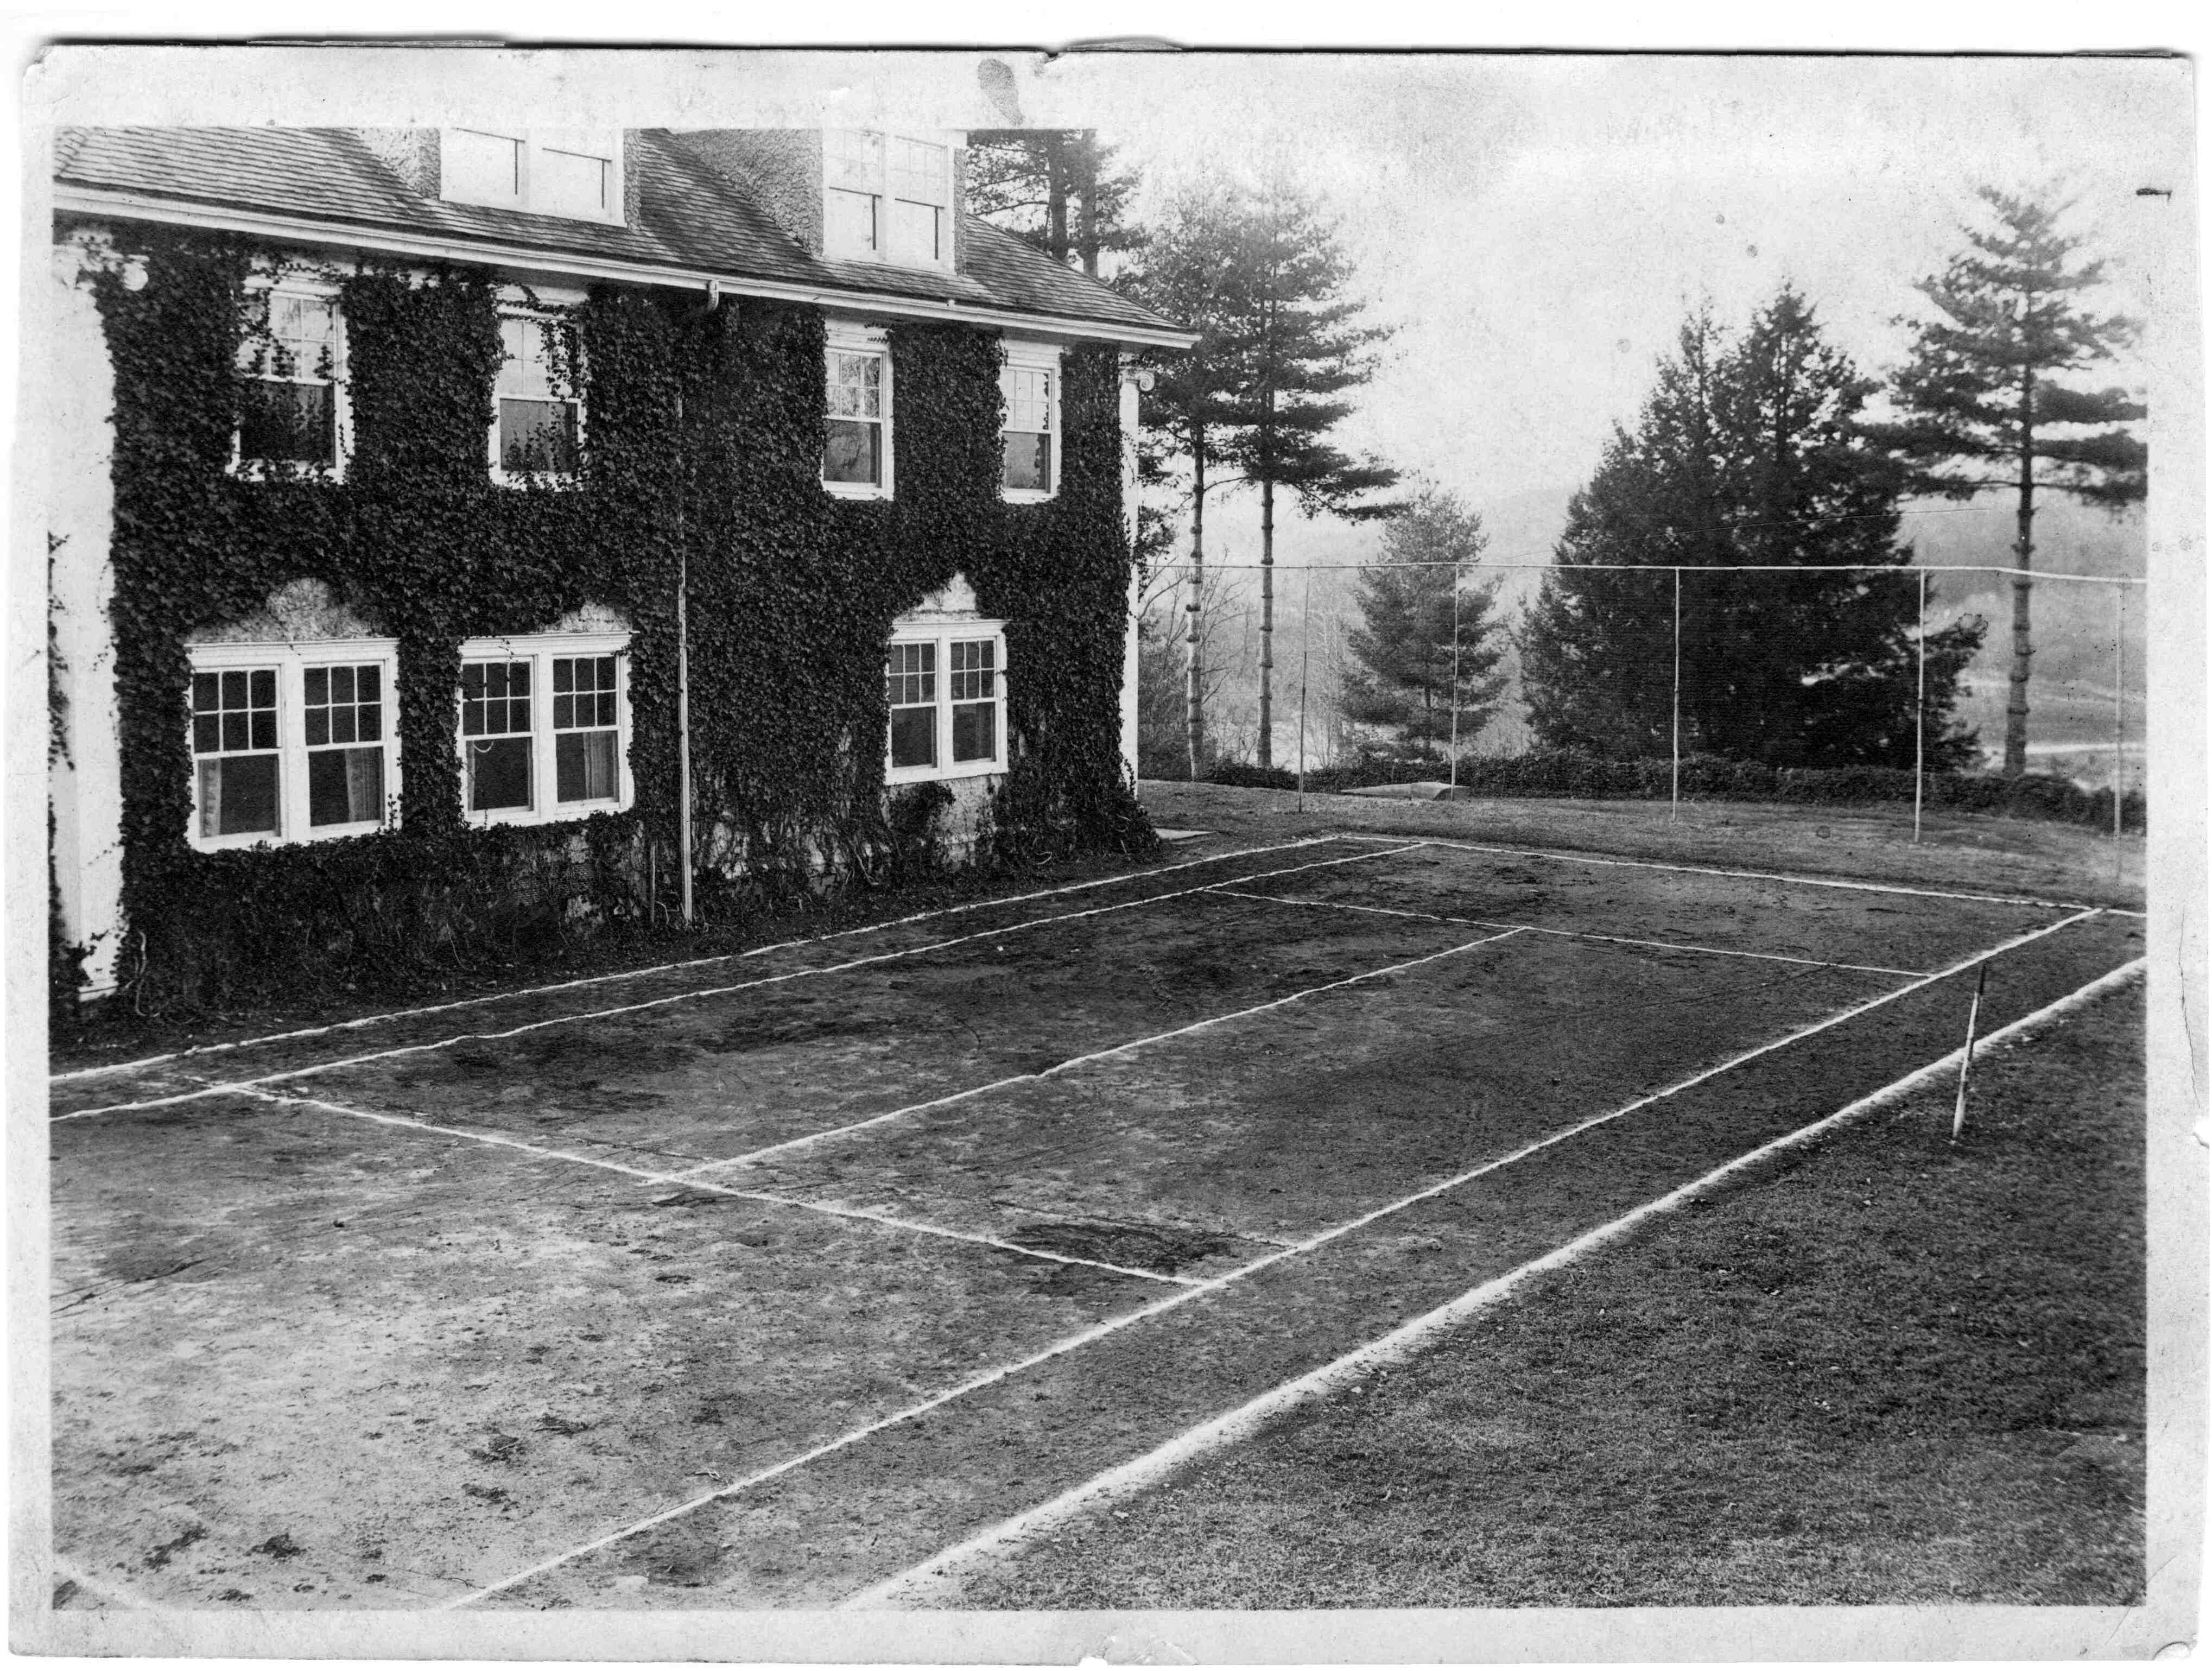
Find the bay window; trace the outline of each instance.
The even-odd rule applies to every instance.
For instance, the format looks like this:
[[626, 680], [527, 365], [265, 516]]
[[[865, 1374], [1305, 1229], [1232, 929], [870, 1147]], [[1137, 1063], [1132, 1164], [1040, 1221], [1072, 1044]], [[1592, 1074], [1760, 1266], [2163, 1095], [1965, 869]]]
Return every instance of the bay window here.
[[627, 633], [559, 634], [467, 641], [462, 645], [458, 723], [465, 814], [471, 822], [543, 823], [627, 807], [633, 795], [627, 764], [629, 725], [627, 706]]
[[892, 783], [978, 775], [1006, 770], [1005, 720], [1005, 643], [1002, 622], [969, 620], [900, 626], [888, 647], [885, 675], [888, 726], [886, 781]]
[[396, 641], [379, 639], [295, 643], [233, 642], [191, 646], [190, 732], [193, 805], [187, 840], [203, 850], [371, 833], [392, 821], [398, 795], [398, 742], [395, 726]]

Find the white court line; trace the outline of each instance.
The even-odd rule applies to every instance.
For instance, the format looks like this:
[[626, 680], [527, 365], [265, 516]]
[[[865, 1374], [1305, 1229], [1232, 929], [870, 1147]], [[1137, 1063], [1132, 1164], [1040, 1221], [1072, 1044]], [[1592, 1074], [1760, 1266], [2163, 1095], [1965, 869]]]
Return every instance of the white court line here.
[[635, 1167], [601, 1158], [543, 1146], [496, 1133], [447, 1126], [422, 1119], [362, 1109], [322, 1099], [255, 1090], [241, 1093], [261, 1101], [311, 1108], [363, 1121], [516, 1150], [537, 1158], [562, 1161], [613, 1172], [645, 1184], [677, 1185], [727, 1198], [805, 1211], [838, 1218], [862, 1220], [888, 1228], [981, 1245], [1054, 1263], [1089, 1267], [1170, 1285], [1195, 1285], [1200, 1280], [1030, 1248], [998, 1238], [857, 1209], [842, 1208], [775, 1194], [744, 1191], [695, 1181], [686, 1176]]
[[927, 920], [1002, 905], [1011, 905], [1264, 854], [1300, 848], [1345, 838], [1324, 836], [1223, 854], [1022, 894], [970, 902], [801, 939], [774, 943], [738, 951], [677, 961], [386, 1012], [250, 1038], [200, 1045], [119, 1063], [97, 1065], [50, 1075], [49, 1083], [59, 1084], [119, 1073], [175, 1061], [380, 1024], [387, 1022], [618, 981], [629, 980], [800, 948], [845, 938], [882, 932]]
[[1381, 833], [1370, 836], [1346, 832], [1345, 840], [1406, 841], [1419, 839], [1425, 845], [1497, 855], [1540, 859], [1617, 867], [1644, 868], [1740, 879], [1755, 879], [1832, 889], [2063, 910], [2099, 910], [2115, 915], [2142, 916], [2143, 913], [2027, 896], [1994, 896], [1796, 874], [1733, 870], [1659, 861], [1602, 857], [1570, 851], [1501, 848], [1433, 836], [1416, 837]]
[[[949, 1576], [946, 1569], [989, 1553], [1000, 1553], [1108, 1500], [1122, 1498], [1158, 1481], [1204, 1453], [1247, 1440], [1282, 1412], [1336, 1390], [1380, 1365], [1403, 1362], [1471, 1316], [1504, 1301], [1529, 1278], [1568, 1266], [1625, 1237], [1651, 1218], [1672, 1212], [1738, 1174], [1955, 1072], [1964, 1048], [1928, 1063], [1838, 1110], [1753, 1150], [1487, 1282], [1301, 1376], [1280, 1385], [1028, 1510], [1010, 1517], [843, 1600], [841, 1610], [893, 1607]], [[2148, 960], [2137, 959], [1990, 1035], [1984, 1048], [2013, 1042], [2142, 976]]]
[[1306, 1000], [1317, 994], [1404, 971], [1508, 938], [1521, 931], [1510, 929], [1436, 952], [1308, 988], [1276, 1000], [1077, 1056], [1038, 1071], [1008, 1076], [1000, 1079], [885, 1112], [847, 1125], [806, 1134], [737, 1156], [704, 1164], [678, 1176], [688, 1178], [726, 1167], [755, 1164], [764, 1158], [865, 1130], [882, 1123], [953, 1104], [1018, 1084], [1053, 1077], [1091, 1062], [1109, 1058]]
[[[800, 980], [820, 977], [1034, 928], [1127, 910], [1219, 890], [1225, 884], [1202, 885], [1081, 910], [1059, 914], [818, 967], [805, 969], [601, 1009], [550, 1017], [498, 1031], [457, 1034], [440, 1040], [391, 1048], [158, 1097], [99, 1106], [50, 1116], [55, 1121], [171, 1105], [399, 1057], [441, 1050], [462, 1043], [501, 1040], [554, 1026], [606, 1018]], [[1229, 878], [1230, 882], [1249, 881], [1390, 856], [1408, 848], [1398, 847]]]
[[2093, 908], [1994, 946], [1957, 965], [1806, 1028], [1646, 1097], [1352, 1220], [1073, 1334], [1025, 1358], [986, 1370], [941, 1392], [745, 1477], [699, 1495], [521, 1570], [503, 1580], [440, 1604], [447, 1609], [471, 1605], [598, 1550], [695, 1510], [717, 1499], [738, 1494], [965, 1396], [1328, 1243], [1577, 1134], [1669, 1097], [1765, 1054], [1867, 1012], [1993, 957], [2051, 933], [2096, 911]]
[[1816, 968], [1917, 978], [1926, 971], [1847, 963], [1787, 955], [1728, 949], [1698, 945], [1603, 934], [1526, 924], [1515, 924], [1328, 900], [1267, 896], [1224, 887], [1217, 890], [1227, 896], [1285, 905], [1368, 913], [1465, 926], [1516, 928], [1528, 933], [1626, 945], [1788, 963]]

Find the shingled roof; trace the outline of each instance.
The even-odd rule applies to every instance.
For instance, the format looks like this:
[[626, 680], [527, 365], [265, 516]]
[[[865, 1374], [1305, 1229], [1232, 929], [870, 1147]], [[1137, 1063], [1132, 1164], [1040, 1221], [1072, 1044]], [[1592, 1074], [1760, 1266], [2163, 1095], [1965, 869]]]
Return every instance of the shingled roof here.
[[963, 219], [963, 272], [930, 271], [824, 258], [802, 246], [737, 184], [696, 155], [669, 130], [630, 130], [626, 136], [637, 185], [626, 225], [617, 226], [452, 203], [414, 191], [350, 129], [112, 127], [64, 130], [56, 146], [58, 185], [140, 200], [131, 212], [159, 219], [159, 209], [143, 200], [242, 211], [485, 246], [706, 273], [731, 280], [757, 279], [880, 296], [893, 295], [1029, 314], [1112, 336], [1117, 327], [1174, 332], [1176, 325], [986, 222]]

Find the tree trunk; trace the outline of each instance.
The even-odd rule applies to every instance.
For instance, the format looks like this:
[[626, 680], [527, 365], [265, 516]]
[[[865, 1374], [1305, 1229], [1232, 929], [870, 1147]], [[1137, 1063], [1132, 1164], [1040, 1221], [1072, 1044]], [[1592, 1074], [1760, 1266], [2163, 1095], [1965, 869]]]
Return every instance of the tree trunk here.
[[1274, 597], [1273, 581], [1273, 551], [1274, 483], [1263, 477], [1261, 483], [1261, 644], [1256, 762], [1263, 770], [1272, 766], [1272, 684]]
[[1101, 238], [1097, 210], [1098, 146], [1095, 131], [1085, 130], [1079, 136], [1077, 151], [1080, 204], [1077, 244], [1085, 273], [1094, 278], [1098, 276]]
[[1055, 260], [1065, 264], [1070, 250], [1068, 222], [1068, 194], [1069, 175], [1066, 135], [1054, 131], [1044, 141], [1048, 194], [1046, 236], [1048, 251]]
[[[2029, 687], [2033, 650], [2030, 628], [2032, 579], [2024, 572], [2014, 579], [2013, 659], [2009, 676], [2002, 772], [2008, 777], [2017, 777], [2026, 772]], [[2029, 367], [2023, 371], [2019, 406], [2020, 439], [2016, 544], [2013, 547], [2018, 568], [2030, 569], [2033, 550], [2034, 433], [2032, 404], [2034, 370]]]
[[1186, 616], [1187, 652], [1186, 714], [1189, 778], [1194, 782], [1200, 776], [1203, 748], [1202, 644], [1203, 519], [1206, 462], [1203, 435], [1194, 434], [1192, 450], [1194, 473], [1192, 549]]

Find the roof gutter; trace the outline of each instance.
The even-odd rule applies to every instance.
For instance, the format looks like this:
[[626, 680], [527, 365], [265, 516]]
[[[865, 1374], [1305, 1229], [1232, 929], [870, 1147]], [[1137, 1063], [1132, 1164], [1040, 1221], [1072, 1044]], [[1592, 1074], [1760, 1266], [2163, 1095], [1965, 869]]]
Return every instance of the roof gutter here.
[[449, 262], [495, 264], [571, 276], [696, 289], [716, 284], [720, 292], [826, 307], [844, 307], [900, 317], [986, 325], [1019, 331], [1039, 331], [1127, 345], [1188, 349], [1198, 341], [1196, 334], [1167, 328], [1097, 321], [863, 290], [851, 290], [539, 249], [526, 246], [456, 240], [182, 201], [137, 193], [56, 185], [52, 204], [56, 211], [150, 221]]

